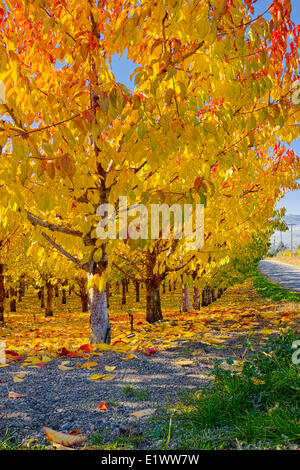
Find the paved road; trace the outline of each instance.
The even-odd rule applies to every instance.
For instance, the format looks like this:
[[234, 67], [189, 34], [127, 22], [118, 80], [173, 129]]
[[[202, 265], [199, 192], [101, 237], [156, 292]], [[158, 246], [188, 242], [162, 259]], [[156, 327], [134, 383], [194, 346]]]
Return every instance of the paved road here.
[[295, 266], [275, 261], [264, 260], [259, 263], [259, 269], [261, 273], [271, 281], [280, 286], [288, 289], [293, 291], [300, 292], [300, 268]]

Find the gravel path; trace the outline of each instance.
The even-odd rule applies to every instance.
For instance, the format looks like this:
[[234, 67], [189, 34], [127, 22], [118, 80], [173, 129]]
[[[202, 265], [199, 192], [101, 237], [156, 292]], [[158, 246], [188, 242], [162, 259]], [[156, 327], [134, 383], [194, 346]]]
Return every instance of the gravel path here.
[[283, 287], [293, 291], [300, 292], [300, 268], [292, 265], [286, 264], [280, 262], [268, 260], [264, 260], [259, 263], [259, 269], [262, 274], [276, 284]]
[[[99, 363], [98, 367], [89, 370], [76, 367], [72, 370], [62, 371], [57, 366], [67, 359], [71, 362], [67, 366], [75, 366], [76, 362], [85, 363], [84, 359], [72, 358], [60, 358], [52, 361], [42, 368], [20, 368], [20, 364], [14, 363], [0, 370], [0, 439], [6, 434], [13, 434], [13, 441], [25, 444], [31, 439], [40, 444], [46, 443], [43, 426], [67, 433], [77, 428], [86, 433], [104, 431], [109, 441], [117, 438], [124, 430], [132, 428], [145, 432], [149, 418], [155, 414], [158, 408], [177, 400], [180, 392], [189, 391], [207, 384], [209, 380], [208, 375], [213, 366], [213, 358], [239, 355], [241, 346], [235, 345], [237, 351], [217, 348], [196, 342], [179, 342], [177, 347], [160, 352], [150, 357], [137, 353], [137, 358], [126, 361], [120, 360], [120, 355], [114, 352], [104, 352], [103, 356], [97, 356], [89, 359]], [[105, 374], [104, 365], [117, 366], [113, 373], [115, 377], [112, 381], [92, 381], [87, 378], [93, 374]], [[13, 380], [13, 375], [25, 371], [24, 381], [16, 384]], [[96, 408], [102, 400], [106, 402], [108, 411], [100, 411]], [[22, 398], [8, 398], [9, 391], [23, 394]], [[131, 414], [142, 409], [146, 414], [142, 417], [137, 417]]]

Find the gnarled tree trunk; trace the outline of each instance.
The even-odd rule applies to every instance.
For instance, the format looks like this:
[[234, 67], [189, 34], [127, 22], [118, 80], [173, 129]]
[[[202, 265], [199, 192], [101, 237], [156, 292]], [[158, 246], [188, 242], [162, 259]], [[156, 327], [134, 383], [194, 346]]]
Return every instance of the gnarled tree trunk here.
[[146, 310], [147, 308], [146, 316], [146, 320], [150, 323], [154, 323], [162, 319], [162, 315], [160, 298], [159, 285], [157, 286], [154, 279], [146, 280]]
[[[103, 343], [110, 344], [110, 336], [111, 326], [109, 320], [107, 305], [106, 289], [100, 292], [94, 284], [88, 291], [88, 298], [90, 318], [90, 344], [94, 344]], [[92, 276], [92, 274], [88, 274], [88, 281]]]
[[162, 280], [159, 275], [154, 275], [153, 273], [156, 262], [156, 256], [154, 252], [148, 252], [146, 261], [147, 265], [146, 294], [146, 320], [150, 323], [155, 323], [155, 322], [163, 319], [161, 307], [160, 296], [160, 284]]

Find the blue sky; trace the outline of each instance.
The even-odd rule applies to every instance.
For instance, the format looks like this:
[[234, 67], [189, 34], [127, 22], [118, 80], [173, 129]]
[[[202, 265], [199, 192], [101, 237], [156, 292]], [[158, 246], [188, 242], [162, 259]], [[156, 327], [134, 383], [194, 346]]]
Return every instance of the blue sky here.
[[[136, 67], [137, 65], [127, 60], [125, 55], [119, 60], [119, 56], [114, 56], [112, 60], [112, 69], [117, 81], [121, 82], [130, 89], [134, 88], [133, 82], [130, 81], [129, 77]], [[300, 191], [289, 191], [284, 198], [279, 203], [278, 207], [286, 207], [287, 213], [300, 214]], [[292, 18], [295, 24], [298, 25], [300, 18], [300, 0], [292, 0]], [[255, 15], [264, 12], [270, 3], [270, 0], [258, 0], [255, 7]], [[294, 141], [291, 146], [300, 157], [300, 140]]]

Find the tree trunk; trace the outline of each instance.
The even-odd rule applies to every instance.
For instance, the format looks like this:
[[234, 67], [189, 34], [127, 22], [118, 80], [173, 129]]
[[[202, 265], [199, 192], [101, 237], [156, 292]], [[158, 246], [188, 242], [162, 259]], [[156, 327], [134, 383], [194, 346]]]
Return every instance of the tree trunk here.
[[57, 284], [55, 287], [55, 296], [56, 298], [59, 297], [59, 289]]
[[210, 289], [208, 285], [205, 285], [205, 286], [202, 292], [202, 306], [208, 306], [211, 302], [211, 298]]
[[190, 308], [189, 301], [189, 293], [187, 284], [183, 284], [182, 289], [183, 299], [182, 297], [183, 306], [182, 308], [183, 312], [189, 312]]
[[[96, 286], [92, 286], [88, 292], [88, 296], [90, 319], [90, 344], [94, 344], [103, 343], [110, 344], [110, 336], [111, 326], [109, 322], [108, 311], [107, 306], [106, 289], [100, 292]], [[92, 274], [88, 274], [88, 279], [92, 278]]]
[[5, 295], [4, 280], [3, 271], [4, 267], [3, 264], [0, 264], [0, 322], [4, 322], [4, 305]]
[[217, 298], [216, 295], [215, 289], [211, 289], [211, 301], [214, 302], [215, 302]]
[[165, 282], [163, 282], [162, 285], [163, 290], [163, 294], [165, 294], [166, 291], [165, 286]]
[[194, 286], [193, 289], [193, 309], [196, 310], [200, 310], [200, 293], [199, 288], [198, 288]]
[[25, 283], [22, 277], [21, 278], [19, 283], [18, 296], [18, 301], [21, 302], [23, 297], [25, 294]]
[[46, 285], [47, 292], [46, 309], [45, 316], [48, 317], [52, 317], [53, 315], [53, 296], [54, 286], [47, 282]]
[[126, 287], [126, 291], [128, 294], [129, 290], [129, 279], [126, 279], [125, 281]]
[[121, 306], [126, 305], [126, 281], [124, 278], [122, 281], [122, 295]]
[[223, 293], [223, 289], [221, 288], [219, 288], [217, 294], [217, 298], [220, 298], [221, 297]]
[[108, 282], [107, 284], [106, 282], [106, 292], [107, 308], [109, 308], [109, 302], [110, 292], [109, 287], [110, 287]]
[[139, 302], [140, 300], [140, 285], [138, 281], [135, 281], [136, 298], [136, 302]]
[[40, 292], [41, 308], [44, 308], [45, 306], [45, 290], [44, 286], [42, 286], [39, 292]]
[[17, 294], [16, 289], [15, 289], [12, 287], [11, 286], [9, 290], [10, 292], [10, 312], [16, 312], [16, 296]]
[[155, 323], [155, 322], [163, 319], [161, 308], [159, 285], [157, 286], [154, 278], [146, 281], [146, 307], [147, 305], [146, 320], [150, 323]]
[[88, 296], [85, 290], [83, 291], [81, 291], [81, 296], [82, 312], [87, 312], [88, 310]]
[[66, 282], [63, 283], [62, 292], [62, 303], [64, 306], [67, 302], [66, 293]]

